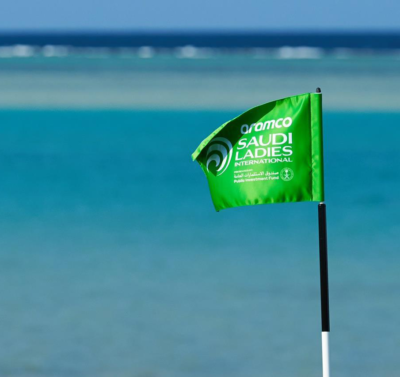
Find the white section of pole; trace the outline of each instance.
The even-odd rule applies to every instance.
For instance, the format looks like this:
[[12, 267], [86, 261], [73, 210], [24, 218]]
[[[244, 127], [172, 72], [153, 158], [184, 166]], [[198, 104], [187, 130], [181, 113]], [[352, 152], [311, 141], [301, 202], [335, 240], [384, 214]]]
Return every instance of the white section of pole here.
[[330, 377], [330, 372], [329, 351], [329, 332], [323, 331], [322, 334], [322, 361], [323, 373], [323, 377]]

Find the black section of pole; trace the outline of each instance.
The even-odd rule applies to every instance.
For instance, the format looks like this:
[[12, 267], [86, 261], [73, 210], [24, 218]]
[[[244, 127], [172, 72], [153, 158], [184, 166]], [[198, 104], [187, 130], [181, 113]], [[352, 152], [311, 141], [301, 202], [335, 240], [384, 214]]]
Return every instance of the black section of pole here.
[[322, 332], [330, 332], [329, 300], [328, 270], [327, 242], [327, 234], [326, 211], [326, 207], [325, 203], [320, 203], [318, 206], [319, 234], [320, 267], [320, 278], [321, 302]]

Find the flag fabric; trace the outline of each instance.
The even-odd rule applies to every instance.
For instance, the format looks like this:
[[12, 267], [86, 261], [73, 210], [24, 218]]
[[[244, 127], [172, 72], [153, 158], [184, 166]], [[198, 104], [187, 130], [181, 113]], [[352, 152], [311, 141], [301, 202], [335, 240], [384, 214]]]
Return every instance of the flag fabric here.
[[219, 127], [201, 143], [192, 156], [200, 165], [207, 178], [213, 202], [217, 211], [228, 208], [260, 204], [307, 201], [324, 201], [322, 122], [322, 93], [307, 93], [264, 104], [251, 109]]

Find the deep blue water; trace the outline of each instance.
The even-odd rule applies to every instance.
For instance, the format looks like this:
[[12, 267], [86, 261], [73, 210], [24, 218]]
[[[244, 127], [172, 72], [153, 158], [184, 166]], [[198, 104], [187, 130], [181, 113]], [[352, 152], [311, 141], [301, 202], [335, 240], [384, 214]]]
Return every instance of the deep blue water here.
[[[0, 287], [0, 376], [174, 376], [269, 376], [321, 376], [318, 257], [317, 238], [317, 203], [307, 203], [254, 206], [214, 212], [205, 177], [190, 155], [201, 140], [219, 125], [237, 114], [233, 112], [180, 111], [2, 111], [0, 115]], [[395, 377], [400, 367], [398, 356], [400, 333], [397, 325], [400, 306], [399, 251], [399, 160], [400, 113], [360, 113], [326, 112], [325, 117], [325, 158], [331, 292], [331, 346], [332, 376]]]
[[224, 48], [278, 48], [284, 46], [301, 46], [316, 47], [326, 49], [344, 48], [357, 49], [390, 50], [400, 48], [400, 33], [396, 32], [257, 32], [161, 32], [152, 32], [108, 33], [100, 32], [82, 33], [53, 32], [49, 33], [39, 32], [24, 33], [20, 32], [1, 32], [0, 37], [0, 46], [20, 45], [43, 46], [49, 45], [58, 46], [87, 47], [106, 47], [110, 48], [152, 46], [158, 48], [173, 48], [188, 45], [193, 45], [197, 47]]

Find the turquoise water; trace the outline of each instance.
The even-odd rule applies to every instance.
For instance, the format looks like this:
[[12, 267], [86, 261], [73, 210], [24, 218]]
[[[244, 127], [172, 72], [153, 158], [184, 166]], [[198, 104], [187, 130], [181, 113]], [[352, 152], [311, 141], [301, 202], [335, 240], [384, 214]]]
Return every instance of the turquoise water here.
[[[78, 110], [74, 107], [58, 110], [42, 105], [35, 109], [23, 102], [18, 109], [11, 106], [0, 111], [0, 222], [1, 226], [0, 247], [0, 376], [133, 376], [137, 377], [268, 376], [321, 376], [318, 255], [317, 242], [317, 205], [312, 203], [239, 208], [215, 213], [204, 176], [189, 156], [201, 140], [219, 125], [237, 114], [238, 110], [212, 111], [193, 105], [193, 109], [143, 110], [122, 108], [113, 110]], [[389, 377], [398, 375], [400, 334], [398, 327], [399, 295], [399, 162], [400, 112], [334, 110], [325, 112], [326, 189], [328, 212], [331, 295], [331, 352], [332, 374], [340, 376]], [[335, 71], [325, 79], [333, 81], [341, 75]], [[314, 63], [298, 62], [311, 71]], [[30, 80], [37, 79], [31, 68]]]

